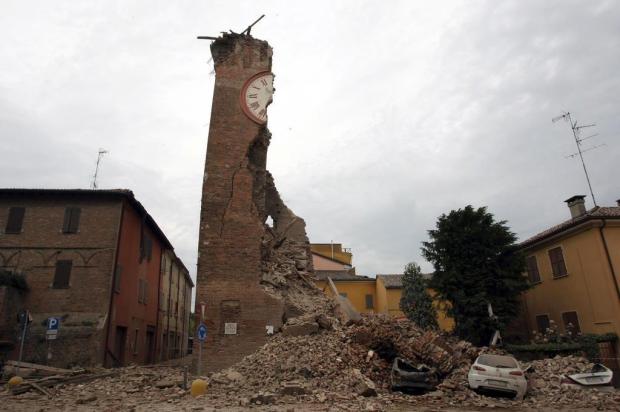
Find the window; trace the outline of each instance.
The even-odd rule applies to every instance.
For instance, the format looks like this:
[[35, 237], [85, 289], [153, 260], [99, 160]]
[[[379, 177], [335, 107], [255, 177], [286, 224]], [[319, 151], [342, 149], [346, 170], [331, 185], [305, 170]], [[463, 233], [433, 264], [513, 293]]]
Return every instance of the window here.
[[568, 275], [564, 260], [562, 249], [561, 247], [557, 247], [549, 250], [548, 252], [552, 268], [553, 277], [556, 278]]
[[120, 292], [120, 285], [121, 281], [122, 267], [121, 265], [117, 265], [115, 269], [114, 278], [114, 291], [118, 293]]
[[139, 279], [138, 290], [138, 303], [140, 303], [147, 304], [148, 298], [148, 283], [147, 281], [143, 279]]
[[372, 309], [374, 308], [373, 295], [371, 294], [366, 294], [365, 297], [366, 309]]
[[53, 283], [53, 288], [68, 288], [70, 285], [70, 277], [72, 266], [72, 260], [58, 260], [56, 263], [56, 268]]
[[63, 233], [76, 233], [78, 232], [81, 210], [81, 209], [77, 207], [68, 207], [65, 209], [65, 213], [63, 227]]
[[348, 295], [346, 294], [348, 293], [342, 292], [338, 294], [341, 295], [339, 296], [346, 298], [347, 298]]
[[139, 329], [135, 329], [134, 342], [134, 355], [137, 355], [138, 353], [138, 339]]
[[539, 333], [544, 334], [549, 327], [550, 325], [549, 316], [547, 315], [538, 315], [536, 316], [536, 320], [538, 331]]
[[149, 261], [151, 260], [152, 256], [152, 239], [145, 232], [143, 228], [140, 243], [140, 262], [142, 262], [145, 258]]
[[22, 229], [24, 216], [25, 212], [25, 207], [10, 207], [7, 222], [5, 229], [5, 233], [10, 234], [17, 234], [21, 233]]
[[528, 277], [530, 283], [533, 284], [541, 282], [540, 274], [538, 268], [537, 263], [536, 256], [529, 256], [526, 260], [527, 265]]
[[564, 325], [565, 331], [567, 332], [571, 331], [572, 333], [577, 334], [581, 332], [578, 317], [576, 311], [566, 312], [562, 313], [562, 318]]

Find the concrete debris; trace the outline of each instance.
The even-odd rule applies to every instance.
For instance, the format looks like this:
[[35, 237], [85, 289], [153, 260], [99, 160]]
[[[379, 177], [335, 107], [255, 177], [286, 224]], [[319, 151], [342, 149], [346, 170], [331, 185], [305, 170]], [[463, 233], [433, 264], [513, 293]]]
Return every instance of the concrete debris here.
[[[278, 411], [293, 410], [362, 410], [463, 409], [498, 408], [532, 410], [594, 409], [607, 410], [620, 410], [620, 395], [617, 391], [605, 392], [594, 389], [589, 391], [567, 389], [563, 384], [564, 376], [590, 369], [593, 365], [585, 359], [573, 356], [541, 360], [531, 362], [534, 371], [529, 376], [531, 388], [524, 400], [489, 397], [470, 390], [467, 384], [467, 372], [478, 354], [489, 348], [477, 348], [437, 332], [424, 332], [409, 323], [373, 315], [364, 317], [359, 324], [344, 326], [338, 322], [330, 323], [332, 330], [319, 326], [317, 333], [295, 336], [277, 333], [262, 347], [230, 368], [208, 376], [209, 386], [205, 394], [193, 398], [188, 391], [176, 386], [157, 387], [160, 382], [182, 382], [182, 369], [173, 367], [129, 367], [116, 369], [113, 376], [108, 376], [109, 370], [94, 370], [74, 377], [88, 376], [95, 378], [87, 382], [69, 382], [54, 380], [55, 384], [46, 387], [50, 398], [31, 388], [15, 394], [7, 390], [0, 394], [0, 401], [11, 410], [56, 409], [87, 399], [90, 408], [101, 410], [192, 410], [198, 406], [218, 409], [255, 408]], [[443, 370], [436, 390], [419, 395], [409, 395], [389, 390], [391, 366], [395, 356]], [[302, 315], [303, 323], [310, 319]]]
[[314, 334], [319, 331], [319, 324], [316, 322], [301, 322], [299, 323], [289, 323], [285, 324], [282, 328], [282, 333], [286, 336], [302, 336]]
[[76, 401], [76, 404], [84, 404], [92, 402], [96, 400], [97, 400], [97, 396], [91, 393], [87, 392], [85, 392], [80, 395]]
[[376, 386], [370, 379], [363, 375], [359, 369], [352, 369], [352, 377], [354, 380], [354, 389], [357, 394], [364, 397], [377, 396]]

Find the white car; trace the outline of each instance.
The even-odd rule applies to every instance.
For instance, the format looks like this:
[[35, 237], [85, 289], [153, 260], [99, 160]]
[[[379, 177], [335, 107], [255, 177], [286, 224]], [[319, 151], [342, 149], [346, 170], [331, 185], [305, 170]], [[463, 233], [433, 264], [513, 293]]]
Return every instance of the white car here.
[[516, 399], [522, 399], [527, 391], [528, 384], [524, 372], [515, 358], [511, 356], [496, 355], [490, 354], [481, 354], [472, 365], [468, 374], [468, 382], [471, 389], [476, 390], [488, 390], [514, 394]]

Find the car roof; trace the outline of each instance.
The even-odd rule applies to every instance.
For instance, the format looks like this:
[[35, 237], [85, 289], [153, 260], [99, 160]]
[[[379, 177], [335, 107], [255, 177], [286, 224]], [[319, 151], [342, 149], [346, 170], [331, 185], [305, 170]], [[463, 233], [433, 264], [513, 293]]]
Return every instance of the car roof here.
[[486, 354], [482, 354], [477, 358], [476, 362], [488, 366], [496, 367], [515, 368], [519, 368], [519, 365], [517, 361], [514, 357], [506, 355]]

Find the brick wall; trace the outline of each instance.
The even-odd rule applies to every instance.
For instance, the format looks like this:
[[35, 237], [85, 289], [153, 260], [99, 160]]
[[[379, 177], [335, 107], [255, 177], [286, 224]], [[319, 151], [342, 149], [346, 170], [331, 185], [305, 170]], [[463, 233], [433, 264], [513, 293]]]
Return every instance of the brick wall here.
[[[46, 362], [48, 347], [45, 337], [45, 321], [49, 316], [61, 317], [61, 322], [58, 340], [51, 342], [52, 358], [48, 363], [56, 366], [88, 365], [102, 362], [104, 325], [106, 320], [120, 208], [118, 198], [91, 198], [80, 195], [45, 196], [31, 195], [12, 196], [3, 194], [0, 198], [0, 266], [25, 274], [30, 291], [24, 295], [23, 306], [32, 312], [33, 321], [29, 328], [24, 347], [24, 361]], [[21, 234], [4, 233], [10, 207], [26, 207]], [[72, 264], [68, 288], [52, 288], [57, 260], [70, 260]], [[62, 232], [65, 210], [68, 206], [81, 208], [79, 229], [77, 233], [67, 234]]]
[[[202, 371], [219, 369], [230, 365], [255, 350], [266, 341], [265, 325], [281, 325], [283, 309], [282, 301], [265, 293], [259, 283], [261, 276], [261, 244], [265, 231], [265, 195], [264, 191], [266, 152], [269, 136], [266, 128], [255, 123], [242, 112], [239, 104], [240, 92], [245, 81], [257, 73], [271, 70], [271, 49], [267, 43], [247, 36], [227, 35], [213, 43], [211, 47], [216, 73], [203, 190], [199, 240], [197, 278], [196, 313], [200, 314], [200, 302], [206, 302], [205, 322], [209, 330], [208, 338], [203, 351]], [[224, 323], [237, 323], [237, 334], [224, 335]], [[250, 155], [256, 143], [264, 144], [264, 152]], [[193, 354], [198, 355], [198, 344], [196, 340]]]

